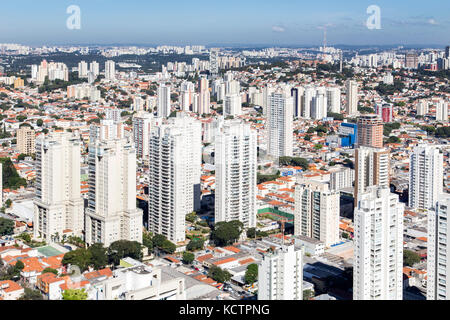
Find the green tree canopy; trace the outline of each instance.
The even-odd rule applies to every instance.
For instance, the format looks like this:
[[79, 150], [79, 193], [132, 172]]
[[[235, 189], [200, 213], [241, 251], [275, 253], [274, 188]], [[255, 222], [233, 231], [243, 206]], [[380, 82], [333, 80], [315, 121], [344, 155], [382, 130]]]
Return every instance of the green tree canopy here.
[[256, 282], [258, 278], [258, 265], [256, 264], [250, 264], [247, 268], [246, 272], [244, 277], [245, 279], [246, 284], [252, 284]]
[[223, 246], [230, 245], [237, 241], [241, 234], [244, 229], [244, 226], [242, 222], [235, 220], [236, 221], [224, 222], [219, 222], [215, 224], [214, 229], [211, 234], [211, 239], [219, 246]]
[[13, 234], [14, 230], [14, 221], [12, 220], [1, 217], [0, 218], [0, 236], [11, 235]]
[[188, 252], [184, 252], [183, 255], [182, 259], [185, 264], [190, 264], [194, 261], [195, 257], [196, 256], [192, 253]]
[[47, 267], [49, 268], [45, 268], [42, 272], [42, 274], [48, 273], [52, 273], [56, 275], [58, 275], [58, 271], [55, 269], [51, 268]]
[[82, 272], [86, 271], [91, 264], [91, 262], [92, 256], [90, 251], [80, 248], [82, 249], [77, 249], [73, 251], [67, 252], [64, 256], [62, 262], [63, 265], [67, 265], [78, 266]]
[[2, 176], [3, 180], [3, 188], [7, 188], [15, 190], [20, 188], [22, 186], [26, 186], [27, 184], [26, 180], [25, 179], [20, 177], [12, 162], [10, 158], [0, 158], [0, 162], [2, 163], [3, 167]]
[[187, 250], [190, 251], [194, 251], [201, 250], [204, 248], [204, 244], [205, 240], [203, 239], [194, 239], [190, 241], [186, 247]]
[[213, 266], [209, 269], [208, 276], [211, 278], [220, 283], [224, 283], [230, 280], [231, 280], [231, 274], [227, 271], [223, 270], [220, 268], [216, 266]]
[[140, 243], [135, 241], [119, 240], [120, 241], [113, 242], [108, 249], [109, 262], [115, 265], [119, 265], [121, 258], [128, 257], [141, 261], [143, 257], [142, 253], [141, 248], [142, 247]]
[[105, 267], [108, 263], [108, 259], [107, 250], [101, 243], [97, 243], [90, 246], [87, 250], [91, 256], [91, 260], [90, 264], [97, 270], [105, 268]]
[[421, 257], [416, 253], [412, 251], [408, 250], [404, 250], [403, 255], [403, 262], [405, 266], [407, 266], [411, 267], [415, 264], [420, 262], [421, 261]]
[[24, 294], [17, 300], [43, 300], [43, 297], [39, 290], [35, 290], [28, 288], [25, 287], [24, 290]]

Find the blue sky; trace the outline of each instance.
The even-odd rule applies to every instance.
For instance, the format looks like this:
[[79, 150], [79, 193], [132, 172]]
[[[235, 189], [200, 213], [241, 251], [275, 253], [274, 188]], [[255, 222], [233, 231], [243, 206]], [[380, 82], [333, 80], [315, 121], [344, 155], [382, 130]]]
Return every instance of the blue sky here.
[[[323, 26], [327, 26], [328, 44], [366, 45], [401, 44], [407, 45], [422, 44], [450, 45], [450, 0], [318, 0], [314, 1], [296, 0], [190, 0], [21, 0], [19, 6], [17, 1], [3, 1], [0, 5], [0, 42], [14, 42], [32, 45], [55, 44], [176, 44], [233, 45], [237, 44], [290, 45], [317, 45], [322, 43], [323, 35]], [[68, 30], [65, 22], [69, 16], [66, 12], [68, 5], [78, 5], [81, 10], [81, 30]], [[381, 30], [370, 30], [365, 26], [368, 16], [366, 10], [369, 5], [378, 5], [381, 9]]]

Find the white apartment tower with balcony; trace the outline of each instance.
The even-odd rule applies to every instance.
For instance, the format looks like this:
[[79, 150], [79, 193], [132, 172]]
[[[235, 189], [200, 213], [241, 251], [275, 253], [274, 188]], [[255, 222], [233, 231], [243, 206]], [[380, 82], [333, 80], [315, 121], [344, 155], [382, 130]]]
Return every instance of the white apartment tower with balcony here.
[[200, 208], [200, 198], [201, 154], [201, 123], [196, 120], [179, 112], [176, 118], [170, 118], [168, 122], [152, 128], [150, 137], [149, 210], [149, 230], [155, 234], [162, 234], [175, 243], [185, 241], [185, 219], [186, 215]]
[[346, 110], [347, 114], [351, 116], [357, 114], [358, 112], [358, 85], [356, 81], [352, 80], [347, 80], [346, 85], [346, 99], [347, 101], [346, 106]]
[[268, 98], [267, 117], [266, 128], [268, 136], [268, 154], [276, 158], [284, 156], [293, 156], [293, 98], [283, 90], [278, 90], [272, 93]]
[[136, 151], [137, 157], [142, 158], [149, 158], [149, 143], [151, 127], [158, 124], [162, 122], [162, 118], [154, 118], [152, 113], [141, 111], [136, 114], [133, 118], [133, 135]]
[[49, 136], [41, 135], [36, 140], [36, 196], [34, 200], [34, 237], [50, 242], [61, 240], [65, 230], [71, 230], [74, 235], [81, 236], [84, 229], [84, 204], [81, 194], [80, 168], [81, 142], [79, 135], [75, 133], [63, 132], [57, 132], [47, 135]]
[[88, 203], [85, 213], [85, 231], [87, 244], [102, 243], [107, 246], [116, 241], [121, 240], [136, 241], [142, 243], [143, 211], [136, 207], [136, 151], [130, 137], [121, 139], [97, 140], [89, 145], [89, 180]]
[[157, 116], [161, 118], [168, 118], [171, 112], [171, 87], [164, 84], [160, 84], [157, 90], [157, 95], [158, 99], [157, 106]]
[[436, 146], [423, 144], [414, 148], [412, 153], [410, 156], [410, 173], [409, 190], [409, 207], [417, 209], [421, 209], [425, 210], [433, 208], [438, 200], [439, 195], [443, 192], [443, 167], [444, 159], [440, 149]]
[[303, 250], [295, 248], [294, 245], [287, 246], [283, 246], [274, 253], [265, 254], [259, 267], [258, 276], [258, 300], [303, 300]]
[[246, 228], [256, 227], [256, 219], [257, 211], [256, 200], [257, 192], [256, 188], [257, 182], [257, 133], [248, 125], [239, 120], [223, 120], [223, 118], [219, 120], [215, 137], [215, 155], [216, 177], [215, 206], [215, 222], [238, 220], [242, 222]]
[[368, 188], [366, 192], [362, 194], [355, 209], [354, 220], [354, 228], [355, 232], [354, 243], [353, 296], [353, 300], [402, 300], [403, 292], [403, 226], [404, 204], [400, 203], [397, 195], [390, 193], [389, 188], [372, 186]]
[[109, 81], [112, 81], [116, 80], [116, 73], [115, 66], [115, 62], [111, 60], [107, 60], [105, 64], [105, 79]]
[[450, 212], [450, 194], [441, 194], [435, 206], [435, 210], [428, 211], [427, 264], [427, 300], [450, 300], [450, 290], [449, 286], [450, 280], [450, 262], [449, 258], [450, 254], [449, 250], [450, 246], [450, 226], [449, 222]]
[[337, 191], [331, 191], [328, 183], [300, 177], [295, 188], [294, 232], [295, 235], [300, 235], [309, 237], [324, 242], [325, 246], [329, 247], [339, 242], [339, 227], [340, 193]]

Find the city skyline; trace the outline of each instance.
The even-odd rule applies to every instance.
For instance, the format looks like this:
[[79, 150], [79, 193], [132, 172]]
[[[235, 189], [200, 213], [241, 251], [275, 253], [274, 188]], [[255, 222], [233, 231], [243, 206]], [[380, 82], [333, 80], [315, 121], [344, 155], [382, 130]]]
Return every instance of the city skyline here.
[[[116, 1], [111, 2], [78, 0], [74, 3], [70, 1], [49, 1], [45, 4], [24, 0], [25, 11], [9, 3], [4, 3], [0, 18], [1, 42], [19, 42], [30, 45], [97, 44], [134, 44], [138, 45], [155, 44], [184, 45], [194, 43], [209, 45], [235, 46], [240, 45], [323, 45], [325, 26], [327, 30], [327, 42], [331, 45], [444, 45], [450, 29], [450, 20], [445, 14], [450, 8], [450, 3], [434, 0], [424, 3], [420, 1], [396, 1], [395, 4], [384, 1], [375, 2], [350, 0], [343, 4], [326, 0], [319, 11], [314, 4], [301, 1], [256, 2], [252, 0], [241, 4], [234, 0], [227, 2], [227, 6], [198, 0], [195, 5], [175, 0], [162, 3], [143, 3], [135, 0], [122, 4]], [[73, 5], [80, 7], [80, 30], [71, 30], [67, 28], [66, 23], [71, 14], [67, 13], [67, 8]], [[366, 12], [371, 5], [377, 5], [380, 9], [381, 29], [369, 29], [365, 24], [371, 15]]]

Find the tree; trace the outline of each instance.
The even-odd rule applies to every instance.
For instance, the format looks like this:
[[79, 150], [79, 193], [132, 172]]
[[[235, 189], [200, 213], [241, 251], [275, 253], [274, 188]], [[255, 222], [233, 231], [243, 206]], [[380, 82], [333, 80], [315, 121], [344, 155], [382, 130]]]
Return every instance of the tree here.
[[258, 265], [256, 264], [250, 264], [247, 268], [246, 272], [244, 277], [246, 284], [252, 284], [256, 282], [258, 278]]
[[5, 204], [6, 208], [10, 208], [12, 204], [12, 203], [11, 199], [7, 199], [5, 202]]
[[40, 127], [44, 126], [43, 125], [43, 120], [42, 119], [38, 119], [36, 122], [36, 125]]
[[42, 271], [42, 274], [48, 273], [52, 273], [56, 275], [58, 275], [58, 271], [55, 269], [48, 267], [46, 268]]
[[0, 218], [0, 236], [11, 235], [14, 233], [14, 221], [12, 220], [1, 217]]
[[400, 143], [401, 141], [401, 139], [396, 136], [391, 136], [387, 141], [387, 143]]
[[82, 272], [86, 271], [91, 264], [91, 258], [92, 260], [91, 252], [85, 249], [76, 249], [78, 250], [71, 251], [66, 253], [63, 258], [62, 263], [63, 265], [67, 265], [78, 266]]
[[303, 300], [309, 300], [309, 299], [314, 297], [314, 292], [312, 290], [308, 289], [308, 290], [303, 291]]
[[152, 251], [154, 246], [153, 244], [153, 240], [150, 233], [148, 232], [143, 232], [143, 245], [148, 248], [148, 250]]
[[182, 257], [183, 263], [188, 264], [192, 264], [193, 260], [194, 262], [195, 256], [193, 253], [188, 252], [184, 252], [183, 255], [183, 259]]
[[216, 266], [213, 266], [209, 269], [208, 276], [211, 278], [220, 283], [224, 283], [230, 280], [232, 276], [231, 275], [228, 271], [223, 270], [220, 268]]
[[141, 261], [143, 256], [141, 249], [141, 243], [134, 241], [120, 240], [115, 242], [114, 242], [109, 246], [108, 251], [109, 262], [115, 265], [119, 264], [121, 259], [125, 257], [129, 257]]
[[186, 216], [186, 221], [188, 221], [192, 223], [194, 223], [198, 218], [196, 212], [193, 212], [187, 215]]
[[17, 300], [43, 300], [43, 297], [39, 290], [35, 290], [27, 288], [24, 288], [24, 294]]
[[412, 251], [408, 250], [404, 250], [403, 255], [403, 262], [405, 266], [407, 266], [411, 267], [415, 264], [420, 262], [421, 261], [421, 257], [416, 253]]
[[76, 289], [69, 289], [65, 290], [62, 294], [63, 300], [86, 300], [88, 296], [84, 288], [80, 290]]
[[205, 240], [203, 239], [194, 239], [190, 241], [186, 247], [187, 250], [190, 251], [194, 251], [201, 250], [204, 248], [204, 244]]
[[174, 253], [176, 250], [176, 245], [170, 241], [169, 240], [165, 240], [160, 248], [164, 251], [170, 254]]
[[163, 235], [157, 234], [152, 238], [154, 246], [161, 248], [165, 240], [167, 240], [167, 238]]
[[247, 237], [250, 238], [256, 238], [256, 228], [249, 228], [247, 231]]
[[238, 240], [244, 228], [244, 226], [242, 222], [235, 220], [236, 221], [224, 222], [220, 222], [216, 223], [210, 237], [218, 246], [224, 246], [232, 244]]
[[3, 188], [7, 188], [16, 190], [22, 186], [26, 186], [28, 184], [27, 183], [25, 179], [20, 177], [12, 162], [10, 158], [0, 158], [0, 162], [1, 162], [3, 166], [2, 177], [3, 184]]
[[99, 269], [103, 269], [108, 263], [108, 259], [107, 250], [101, 243], [96, 243], [89, 247], [87, 250], [90, 254], [91, 258], [91, 260], [90, 264], [97, 270]]

